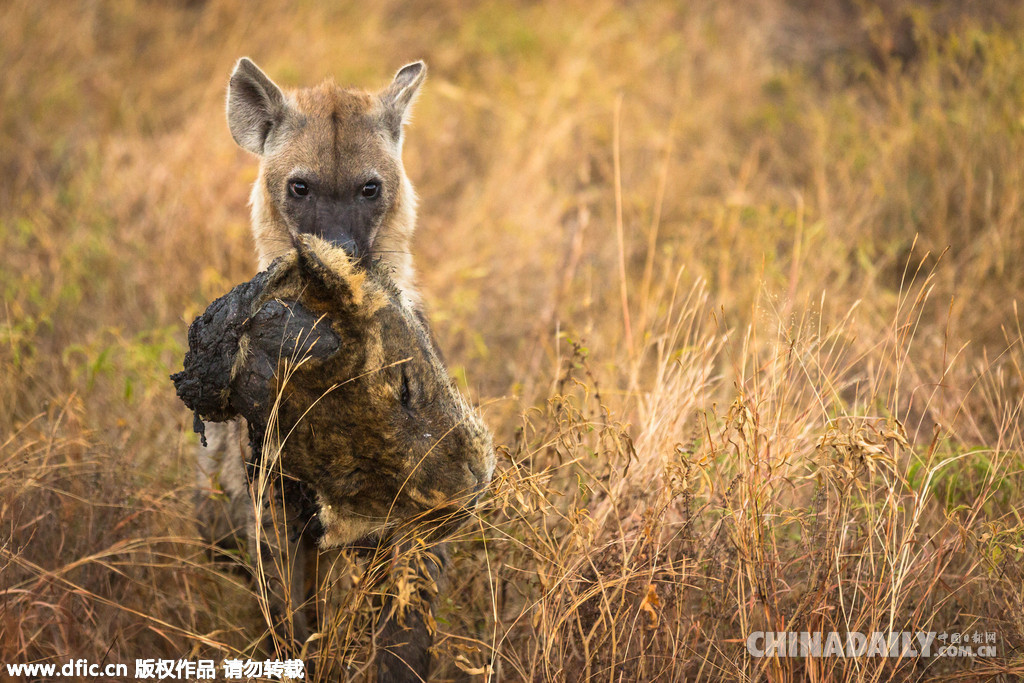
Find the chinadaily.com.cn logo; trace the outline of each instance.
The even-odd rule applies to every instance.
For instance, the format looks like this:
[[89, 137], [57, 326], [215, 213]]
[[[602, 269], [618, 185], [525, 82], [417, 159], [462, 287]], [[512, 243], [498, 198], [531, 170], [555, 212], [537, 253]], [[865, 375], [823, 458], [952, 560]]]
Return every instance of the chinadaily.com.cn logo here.
[[845, 633], [831, 632], [771, 632], [757, 631], [749, 634], [746, 640], [746, 647], [749, 654], [755, 657], [889, 657], [893, 658], [910, 657], [994, 657], [997, 653], [997, 633], [977, 631], [971, 632], [872, 632], [868, 633], [852, 632]]

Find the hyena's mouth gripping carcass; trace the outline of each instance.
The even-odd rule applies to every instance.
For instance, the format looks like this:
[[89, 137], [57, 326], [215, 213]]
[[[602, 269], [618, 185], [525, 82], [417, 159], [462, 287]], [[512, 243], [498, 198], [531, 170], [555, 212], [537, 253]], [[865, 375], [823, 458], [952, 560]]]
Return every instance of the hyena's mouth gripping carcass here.
[[[457, 528], [491, 476], [495, 460], [488, 430], [452, 384], [420, 315], [410, 308], [382, 268], [356, 266], [344, 252], [313, 236], [299, 236], [294, 250], [257, 276], [214, 302], [191, 326], [184, 370], [173, 377], [180, 398], [195, 412], [197, 430], [204, 421], [225, 421], [242, 415], [248, 422], [251, 447], [247, 467], [252, 495], [271, 471], [280, 475], [279, 494], [267, 506], [277, 506], [272, 525], [288, 519], [284, 535], [297, 556], [303, 546], [324, 548], [352, 543], [369, 535], [376, 538], [441, 540]], [[415, 623], [412, 629], [379, 665], [397, 681], [404, 670], [423, 676], [429, 659]], [[278, 611], [300, 598], [296, 576], [277, 580], [288, 592], [276, 597]], [[259, 536], [264, 546], [251, 548], [253, 558], [281, 550], [266, 546], [277, 533], [248, 529], [250, 544]], [[304, 620], [293, 628], [293, 636], [300, 641], [310, 632]], [[382, 625], [383, 631], [402, 629], [402, 625]]]

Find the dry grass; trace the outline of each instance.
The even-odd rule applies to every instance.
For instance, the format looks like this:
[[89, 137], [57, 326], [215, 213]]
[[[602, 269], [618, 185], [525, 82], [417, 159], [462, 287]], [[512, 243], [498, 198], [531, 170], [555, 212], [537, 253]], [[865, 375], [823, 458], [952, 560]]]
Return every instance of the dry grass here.
[[[501, 449], [501, 466], [485, 506], [457, 540], [453, 571], [437, 618], [438, 680], [494, 674], [502, 680], [1012, 680], [1024, 674], [1024, 522], [1021, 518], [1024, 355], [1016, 298], [1024, 285], [1024, 14], [1009, 0], [964, 13], [955, 2], [760, 2], [499, 4], [412, 6], [392, 0], [334, 10], [309, 3], [141, 2], [43, 3], [13, 0], [0, 9], [0, 285], [4, 297], [0, 329], [0, 662], [212, 657], [251, 652], [264, 622], [244, 574], [209, 559], [191, 520], [193, 434], [166, 376], [180, 366], [186, 325], [210, 300], [254, 272], [245, 203], [255, 166], [230, 140], [221, 110], [225, 81], [235, 58], [247, 53], [286, 85], [311, 84], [328, 75], [364, 86], [380, 85], [403, 62], [424, 57], [432, 70], [407, 142], [406, 163], [423, 200], [416, 254], [433, 321], [456, 377], [483, 408]], [[742, 640], [755, 631], [997, 631], [999, 656], [989, 659], [753, 659]], [[357, 676], [368, 657], [368, 587], [339, 598], [336, 669]], [[338, 575], [358, 580], [365, 564], [344, 561]]]

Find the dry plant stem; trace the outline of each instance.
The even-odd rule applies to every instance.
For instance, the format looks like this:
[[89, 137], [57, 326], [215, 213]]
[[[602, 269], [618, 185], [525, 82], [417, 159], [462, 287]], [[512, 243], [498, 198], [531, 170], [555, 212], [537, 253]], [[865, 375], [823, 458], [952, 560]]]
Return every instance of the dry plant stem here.
[[621, 112], [623, 95], [619, 94], [615, 101], [613, 131], [613, 148], [615, 199], [615, 221], [618, 250], [618, 262], [620, 293], [626, 347], [630, 358], [632, 359], [634, 346], [632, 328], [630, 318], [627, 289], [627, 280], [625, 264], [625, 244], [623, 218], [621, 166], [620, 156]]

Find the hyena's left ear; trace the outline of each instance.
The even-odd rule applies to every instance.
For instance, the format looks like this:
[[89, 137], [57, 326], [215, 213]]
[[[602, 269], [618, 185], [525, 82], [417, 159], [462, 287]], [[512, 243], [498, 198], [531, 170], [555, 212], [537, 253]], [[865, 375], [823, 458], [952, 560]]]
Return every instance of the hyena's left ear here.
[[276, 125], [280, 124], [284, 118], [287, 106], [283, 93], [277, 85], [268, 77], [248, 58], [243, 57], [238, 62], [230, 78], [227, 99], [227, 119], [232, 136], [242, 148], [256, 155], [264, 155], [267, 140]]
[[402, 126], [408, 121], [411, 111], [411, 104], [415, 99], [425, 78], [427, 69], [424, 61], [417, 61], [401, 68], [396, 74], [392, 83], [381, 93], [380, 98], [385, 110], [385, 121], [396, 142], [401, 140], [402, 134]]

